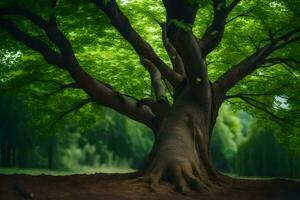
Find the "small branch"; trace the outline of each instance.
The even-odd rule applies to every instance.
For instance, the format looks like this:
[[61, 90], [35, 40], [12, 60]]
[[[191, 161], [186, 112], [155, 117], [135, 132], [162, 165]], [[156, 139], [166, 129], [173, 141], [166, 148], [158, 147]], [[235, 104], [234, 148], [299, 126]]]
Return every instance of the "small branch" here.
[[[265, 107], [266, 104], [263, 103], [256, 100], [252, 99], [251, 98], [237, 95], [233, 95], [225, 99], [228, 100], [230, 98], [238, 98], [242, 100], [249, 105], [256, 108], [257, 109], [264, 112], [265, 113], [275, 120], [278, 124], [279, 123], [284, 120], [283, 119], [279, 117], [267, 109]], [[250, 101], [253, 101], [262, 105], [262, 106], [257, 105]], [[269, 104], [268, 107], [270, 107]]]
[[213, 20], [210, 26], [208, 26], [204, 34], [200, 40], [199, 39], [199, 43], [203, 57], [205, 57], [219, 45], [223, 37], [227, 18], [229, 14], [240, 1], [241, 0], [234, 0], [227, 8], [225, 0], [213, 0], [214, 15]]
[[270, 65], [283, 64], [295, 70], [299, 70], [300, 68], [297, 69], [296, 65], [298, 64], [299, 67], [300, 61], [297, 60], [292, 58], [280, 57], [271, 57], [273, 58], [265, 59], [265, 63], [270, 63]]
[[227, 95], [225, 98], [225, 100], [232, 98], [237, 98], [241, 96], [267, 96], [274, 95], [276, 94], [266, 93], [236, 93], [238, 94], [231, 95]]
[[229, 12], [235, 8], [241, 0], [235, 0], [227, 7], [229, 8], [227, 8]]
[[89, 99], [85, 99], [76, 104], [72, 107], [65, 111], [60, 114], [59, 117], [50, 124], [50, 127], [54, 126], [55, 124], [70, 113], [74, 111], [80, 110], [83, 107], [87, 104], [93, 101], [92, 100], [91, 98], [87, 98]]
[[80, 89], [79, 85], [76, 83], [75, 82], [66, 84], [61, 83], [55, 80], [48, 80], [34, 79], [36, 80], [32, 80], [36, 82], [51, 83], [59, 86], [60, 90], [62, 90], [66, 88]]
[[257, 7], [254, 7], [250, 9], [243, 13], [239, 14], [234, 17], [233, 17], [225, 22], [227, 23], [225, 24], [230, 24], [228, 23], [232, 22], [237, 19], [241, 17], [252, 17], [248, 14], [250, 13]]
[[260, 48], [261, 42], [257, 45], [256, 45], [254, 40], [253, 39], [249, 34], [248, 37], [250, 41], [256, 50], [256, 52], [258, 52]]
[[276, 49], [280, 49], [288, 45], [289, 44], [294, 43], [292, 42], [300, 41], [300, 36], [294, 38], [292, 39], [288, 39], [290, 38], [285, 39], [285, 41], [280, 44], [276, 47]]

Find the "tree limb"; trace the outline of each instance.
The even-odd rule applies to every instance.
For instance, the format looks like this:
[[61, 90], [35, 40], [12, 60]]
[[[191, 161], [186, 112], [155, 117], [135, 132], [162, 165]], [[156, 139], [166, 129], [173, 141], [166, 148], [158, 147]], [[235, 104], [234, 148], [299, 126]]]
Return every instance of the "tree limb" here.
[[289, 32], [274, 39], [263, 47], [246, 58], [239, 63], [235, 65], [228, 70], [222, 75], [218, 79], [215, 83], [218, 87], [223, 96], [230, 89], [238, 82], [258, 68], [262, 66], [266, 62], [266, 58], [272, 54], [275, 51], [282, 48], [291, 43], [300, 40], [299, 35], [300, 31], [300, 27]]
[[175, 38], [174, 45], [179, 53], [184, 63], [185, 70], [188, 82], [192, 92], [196, 97], [202, 98], [206, 98], [208, 93], [209, 86], [210, 86], [208, 78], [207, 66], [201, 54], [200, 48], [194, 35], [189, 31], [178, 30], [173, 38]]
[[94, 3], [103, 11], [110, 20], [112, 24], [116, 29], [133, 47], [140, 57], [143, 57], [151, 61], [158, 69], [161, 73], [175, 88], [180, 85], [181, 80], [182, 82], [182, 77], [165, 64], [154, 51], [150, 44], [145, 41], [133, 28], [128, 19], [122, 12], [118, 6], [115, 0], [111, 0], [107, 2], [100, 0], [90, 0]]
[[228, 6], [226, 6], [226, 0], [213, 0], [214, 15], [213, 20], [211, 24], [206, 30], [202, 38], [199, 42], [200, 48], [201, 48], [202, 56], [205, 57], [218, 46], [222, 39], [223, 38], [226, 21], [228, 16], [230, 12], [240, 1], [241, 0], [235, 0]]
[[235, 0], [228, 6], [228, 10], [229, 12], [235, 8], [241, 0]]
[[167, 34], [167, 27], [166, 23], [162, 23], [158, 21], [157, 21], [160, 26], [162, 29], [162, 38], [163, 44], [165, 48], [172, 63], [173, 68], [175, 71], [183, 76], [185, 76], [185, 74], [184, 65], [182, 60], [180, 56], [176, 50], [173, 45], [169, 40]]
[[16, 25], [16, 24], [9, 19], [1, 19], [0, 17], [0, 27], [1, 27], [7, 30], [14, 38], [23, 43], [27, 46], [33, 50], [40, 52], [45, 60], [50, 64], [56, 65], [57, 66], [61, 68], [65, 68], [64, 67], [62, 63], [62, 59], [61, 55], [53, 50], [47, 45], [42, 41], [27, 34], [21, 31]]
[[208, 103], [208, 97], [209, 93], [208, 91], [210, 88], [207, 71], [207, 67], [203, 57], [196, 38], [193, 34], [191, 28], [195, 21], [195, 18], [199, 7], [198, 3], [192, 4], [184, 0], [163, 0], [164, 5], [167, 13], [167, 19], [166, 23], [167, 27], [166, 31], [167, 33], [167, 37], [174, 47], [180, 56], [183, 62], [188, 84], [194, 96], [200, 100], [201, 98], [201, 103]]
[[34, 51], [41, 53], [49, 64], [55, 65], [68, 71], [71, 76], [79, 86], [81, 88], [95, 101], [96, 101], [102, 105], [109, 107], [129, 117], [146, 125], [151, 128], [153, 127], [152, 121], [154, 117], [154, 115], [148, 106], [137, 107], [137, 101], [131, 98], [125, 96], [115, 91], [110, 87], [95, 79], [91, 76], [81, 67], [74, 54], [71, 44], [60, 30], [59, 30], [53, 17], [49, 22], [27, 10], [22, 9], [4, 8], [0, 8], [0, 16], [9, 15], [17, 15], [22, 16], [30, 20], [45, 31], [48, 37], [60, 49], [60, 53], [53, 51], [50, 47], [40, 40], [37, 39], [20, 30], [10, 19], [0, 19], [0, 26], [5, 29], [17, 40], [23, 43]]
[[155, 66], [151, 61], [145, 58], [141, 57], [140, 60], [142, 64], [143, 65], [144, 65], [148, 72], [149, 72], [151, 80], [151, 84], [155, 95], [158, 101], [160, 99], [165, 99], [165, 88], [162, 82], [162, 78], [160, 73]]

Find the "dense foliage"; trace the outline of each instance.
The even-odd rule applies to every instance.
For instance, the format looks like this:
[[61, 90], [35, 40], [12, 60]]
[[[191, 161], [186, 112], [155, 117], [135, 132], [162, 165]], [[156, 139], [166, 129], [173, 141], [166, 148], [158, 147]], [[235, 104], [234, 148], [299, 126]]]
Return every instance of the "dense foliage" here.
[[[12, 5], [27, 8], [46, 18], [55, 13], [60, 28], [68, 37], [82, 66], [97, 79], [108, 82], [119, 91], [141, 98], [153, 95], [150, 88], [149, 77], [146, 71], [141, 65], [137, 56], [130, 45], [113, 29], [108, 19], [91, 4], [86, 2], [65, 0], [58, 1], [54, 9], [51, 5], [51, 1], [38, 1], [1, 1], [0, 5], [7, 6]], [[209, 74], [212, 80], [216, 79], [219, 75], [246, 55], [248, 55], [261, 45], [270, 40], [270, 36], [278, 34], [282, 31], [281, 27], [298, 25], [294, 22], [299, 18], [298, 1], [285, 0], [269, 1], [265, 0], [255, 1], [248, 0], [242, 2], [230, 15], [228, 24], [225, 31], [224, 39], [216, 51], [209, 55], [207, 62], [209, 66]], [[261, 118], [278, 122], [291, 127], [297, 126], [299, 117], [299, 100], [295, 91], [299, 90], [299, 67], [297, 63], [299, 59], [299, 45], [295, 43], [277, 52], [273, 57], [292, 58], [291, 62], [285, 63], [277, 62], [273, 65], [267, 65], [245, 79], [232, 89], [231, 94], [248, 94], [241, 99], [237, 98], [228, 100], [236, 107], [244, 109]], [[81, 91], [66, 89], [59, 89], [64, 84], [71, 83], [67, 73], [45, 63], [39, 54], [30, 50], [22, 44], [14, 41], [8, 33], [1, 29], [0, 54], [1, 91], [11, 91], [21, 86], [26, 88], [26, 92], [35, 97], [56, 92], [47, 102], [43, 102], [43, 107], [51, 105], [57, 99], [65, 99], [60, 106], [65, 107], [71, 107], [73, 102], [77, 102], [86, 96]], [[164, 10], [161, 1], [137, 1], [131, 0], [119, 2], [121, 8], [131, 21], [134, 27], [154, 48], [157, 53], [169, 64], [168, 58], [161, 41], [161, 29], [155, 20], [164, 21]], [[211, 5], [208, 1], [202, 1], [199, 16], [193, 28], [197, 35], [201, 35], [211, 19], [212, 14]], [[26, 31], [51, 45], [42, 31], [27, 20], [17, 16], [16, 22]], [[298, 131], [289, 131], [294, 137]], [[269, 111], [275, 115], [268, 115]], [[284, 122], [278, 121], [280, 117]]]
[[235, 165], [235, 172], [240, 175], [245, 176], [264, 176], [271, 177], [275, 176], [284, 177], [291, 177], [300, 178], [300, 155], [298, 151], [292, 150], [294, 151], [289, 150], [275, 139], [274, 134], [278, 134], [278, 130], [275, 129], [268, 125], [262, 125], [257, 122], [252, 125], [249, 135], [249, 139], [240, 146], [237, 153]]
[[0, 167], [39, 168], [45, 168], [76, 171], [85, 166], [92, 168], [107, 168], [111, 167], [132, 168], [140, 168], [149, 152], [152, 146], [153, 139], [149, 129], [123, 117], [117, 113], [107, 109], [103, 109], [99, 112], [100, 116], [96, 118], [96, 123], [85, 130], [80, 129], [70, 121], [58, 130], [54, 132], [43, 133], [44, 130], [32, 125], [27, 117], [32, 114], [29, 110], [24, 111], [24, 99], [10, 96], [1, 97], [0, 118], [2, 122], [0, 129]]

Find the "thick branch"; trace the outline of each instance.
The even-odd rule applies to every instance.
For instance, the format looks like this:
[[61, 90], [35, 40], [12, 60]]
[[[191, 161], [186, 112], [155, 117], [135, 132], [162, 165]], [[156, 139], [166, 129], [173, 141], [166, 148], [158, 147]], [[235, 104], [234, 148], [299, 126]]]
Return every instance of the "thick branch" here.
[[185, 26], [187, 30], [188, 29], [192, 29], [191, 28], [194, 23], [197, 12], [199, 6], [197, 2], [193, 3], [183, 0], [163, 0], [163, 3], [165, 7], [167, 14], [166, 18], [167, 26], [167, 38], [171, 41], [169, 42], [174, 43], [174, 35], [178, 30], [179, 29], [183, 28], [178, 26], [178, 24], [181, 24], [181, 26]]
[[158, 22], [162, 29], [162, 36], [163, 44], [165, 48], [172, 63], [173, 67], [173, 68], [175, 71], [176, 72], [184, 76], [185, 76], [185, 74], [184, 65], [182, 60], [180, 56], [176, 50], [173, 45], [169, 40], [167, 34], [167, 27], [166, 23], [162, 23]]
[[115, 0], [111, 0], [107, 2], [100, 0], [90, 0], [94, 3], [105, 13], [110, 20], [112, 25], [116, 28], [121, 35], [131, 44], [140, 57], [143, 57], [151, 61], [158, 69], [161, 73], [174, 87], [178, 87], [180, 85], [182, 78], [181, 76], [166, 65], [158, 56], [154, 51], [152, 47], [134, 30], [128, 19], [122, 12], [119, 8]]
[[25, 9], [13, 7], [8, 7], [6, 8], [0, 8], [0, 16], [2, 16], [15, 15], [24, 17], [28, 19], [41, 28], [45, 30], [47, 29], [48, 25], [46, 21], [42, 18], [34, 13], [31, 12]]
[[[197, 98], [205, 101], [208, 100], [208, 95], [209, 83], [208, 79], [207, 68], [200, 50], [197, 40], [193, 34], [191, 28], [195, 20], [198, 8], [198, 4], [193, 4], [183, 0], [173, 1], [175, 0], [164, 0], [163, 2], [167, 12], [167, 37], [175, 48], [178, 53], [182, 59], [189, 86], [192, 92]], [[201, 103], [207, 103], [206, 101]]]
[[[207, 67], [201, 53], [199, 46], [195, 37], [191, 31], [178, 30], [174, 37], [175, 38], [174, 45], [179, 53], [183, 61], [187, 77], [188, 83], [191, 89], [193, 94], [200, 99], [208, 100], [209, 91], [210, 84], [208, 78]], [[201, 102], [204, 103], [206, 102]]]
[[235, 8], [241, 0], [235, 0], [228, 6], [228, 10], [229, 12]]
[[214, 0], [213, 2], [214, 14], [213, 20], [211, 25], [208, 27], [199, 43], [202, 53], [203, 57], [205, 57], [218, 46], [221, 41], [224, 34], [224, 31], [227, 18], [230, 12], [240, 1], [241, 0], [236, 0], [231, 3], [227, 8], [226, 4], [226, 0]]
[[156, 97], [156, 101], [151, 98], [148, 98], [137, 101], [139, 105], [146, 105], [150, 107], [152, 111], [156, 116], [156, 119], [162, 121], [164, 116], [166, 112], [169, 108], [169, 103], [167, 98], [165, 94], [165, 88], [161, 75], [159, 71], [154, 65], [152, 62], [147, 59], [143, 58], [140, 58], [141, 62], [145, 67], [148, 71], [150, 75], [152, 88]]
[[140, 60], [141, 62], [145, 67], [148, 71], [150, 75], [151, 80], [151, 84], [155, 95], [158, 101], [160, 99], [165, 99], [165, 88], [162, 82], [161, 74], [160, 73], [152, 62], [149, 60], [141, 57]]
[[0, 21], [0, 25], [10, 33], [17, 40], [23, 43], [33, 50], [41, 53], [49, 64], [53, 64], [59, 67], [67, 70], [78, 85], [81, 88], [95, 101], [96, 101], [102, 105], [109, 107], [135, 120], [145, 124], [151, 128], [153, 127], [152, 120], [155, 117], [148, 106], [137, 107], [137, 102], [133, 99], [120, 94], [121, 93], [116, 92], [110, 87], [98, 81], [85, 72], [78, 62], [74, 54], [70, 43], [57, 26], [54, 18], [49, 22], [48, 22], [26, 10], [22, 10], [22, 13], [17, 12], [11, 13], [12, 9], [8, 9], [9, 13], [4, 13], [5, 9], [1, 9], [1, 15], [10, 14], [20, 15], [29, 19], [38, 26], [45, 30], [48, 37], [60, 50], [61, 54], [55, 52], [43, 42], [21, 31], [12, 21], [1, 19]]
[[218, 87], [222, 95], [225, 95], [227, 91], [233, 87], [238, 82], [248, 75], [261, 66], [266, 62], [266, 58], [272, 54], [275, 51], [282, 48], [291, 43], [300, 40], [299, 36], [298, 36], [300, 32], [300, 28], [297, 28], [279, 37], [275, 38], [268, 44], [261, 48], [256, 52], [246, 58], [239, 63], [235, 65], [225, 72], [215, 83]]
[[0, 27], [1, 27], [7, 30], [14, 38], [23, 43], [33, 50], [40, 52], [48, 63], [51, 64], [55, 65], [61, 68], [64, 68], [62, 62], [62, 60], [61, 55], [53, 50], [46, 44], [42, 41], [27, 34], [23, 32], [17, 27], [15, 23], [8, 19], [1, 19], [0, 17]]

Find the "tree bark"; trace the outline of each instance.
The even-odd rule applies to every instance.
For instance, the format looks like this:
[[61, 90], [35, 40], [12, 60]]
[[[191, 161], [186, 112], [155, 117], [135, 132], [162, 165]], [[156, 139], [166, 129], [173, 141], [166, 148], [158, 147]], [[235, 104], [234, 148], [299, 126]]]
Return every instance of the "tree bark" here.
[[207, 190], [212, 186], [217, 184], [221, 179], [220, 175], [218, 173], [213, 167], [210, 160], [209, 146], [211, 131], [211, 113], [207, 107], [200, 104], [198, 99], [191, 92], [186, 90], [177, 98], [173, 106], [166, 115], [158, 132], [156, 135], [154, 146], [144, 170], [144, 175], [153, 185], [157, 184], [161, 180], [166, 180], [176, 186], [177, 190], [183, 192], [188, 191], [191, 189], [199, 191]]

